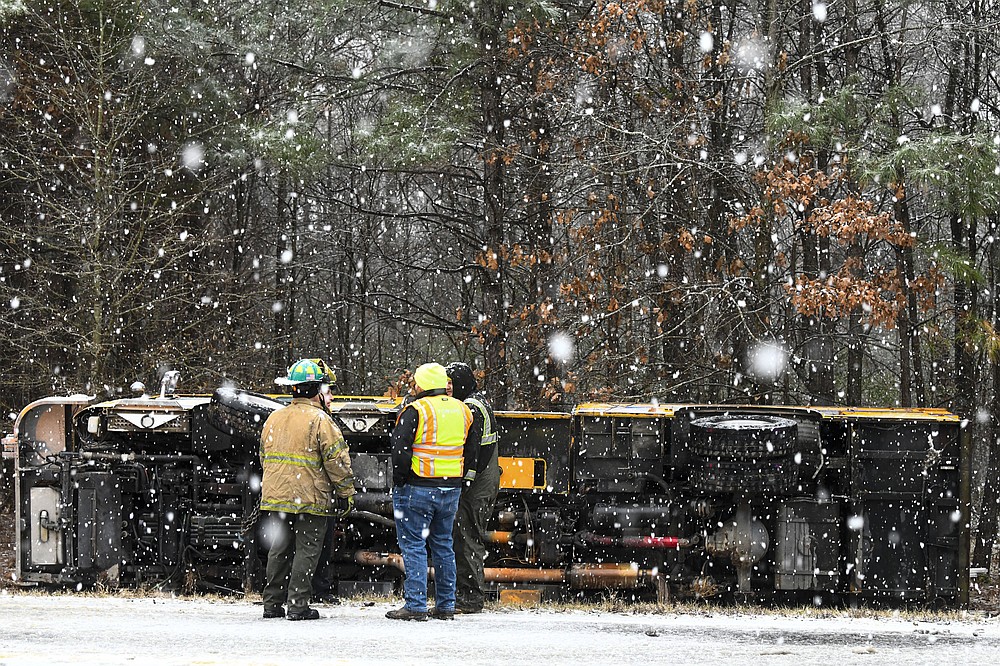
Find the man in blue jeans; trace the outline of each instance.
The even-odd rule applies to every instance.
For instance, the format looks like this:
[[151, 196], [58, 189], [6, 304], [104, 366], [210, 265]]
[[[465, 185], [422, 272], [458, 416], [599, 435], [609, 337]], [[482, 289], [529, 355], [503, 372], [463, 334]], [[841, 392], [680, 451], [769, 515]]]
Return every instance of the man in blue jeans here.
[[[404, 585], [405, 605], [386, 614], [389, 619], [425, 621], [429, 616], [445, 620], [454, 618], [456, 589], [456, 567], [452, 536], [453, 524], [460, 498], [463, 479], [466, 440], [472, 421], [471, 411], [463, 402], [447, 396], [448, 378], [445, 368], [437, 363], [428, 363], [417, 368], [414, 372], [416, 398], [402, 409], [392, 434], [393, 504], [398, 543], [403, 557], [406, 574]], [[428, 545], [435, 570], [436, 607], [428, 614], [427, 599]]]

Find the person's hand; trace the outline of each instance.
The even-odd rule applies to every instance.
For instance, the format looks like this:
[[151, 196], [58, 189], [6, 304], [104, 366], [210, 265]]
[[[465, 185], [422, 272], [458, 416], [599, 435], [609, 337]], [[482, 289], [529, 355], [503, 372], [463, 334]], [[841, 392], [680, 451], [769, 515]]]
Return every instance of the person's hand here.
[[353, 510], [354, 504], [354, 496], [353, 495], [346, 497], [342, 497], [338, 496], [334, 498], [333, 505], [333, 511], [336, 518], [344, 518]]
[[476, 477], [477, 473], [475, 469], [469, 469], [465, 474], [463, 478], [463, 488], [465, 489], [470, 488]]

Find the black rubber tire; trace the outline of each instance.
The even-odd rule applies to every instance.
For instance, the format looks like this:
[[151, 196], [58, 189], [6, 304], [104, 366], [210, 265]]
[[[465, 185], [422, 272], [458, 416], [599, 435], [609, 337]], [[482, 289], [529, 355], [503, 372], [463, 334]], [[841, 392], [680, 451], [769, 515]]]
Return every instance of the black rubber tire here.
[[797, 423], [790, 419], [768, 415], [744, 414], [728, 414], [699, 418], [690, 423], [689, 451], [704, 458], [739, 460], [769, 458], [782, 458], [798, 451]]
[[284, 405], [263, 395], [238, 389], [217, 389], [213, 394], [207, 413], [208, 420], [215, 428], [230, 435], [254, 442], [259, 442], [263, 425], [269, 415]]
[[693, 486], [705, 492], [733, 493], [742, 492], [758, 494], [763, 493], [783, 493], [794, 489], [798, 484], [799, 465], [795, 462], [794, 455], [779, 459], [771, 458], [755, 460], [693, 459], [689, 466], [689, 480]]

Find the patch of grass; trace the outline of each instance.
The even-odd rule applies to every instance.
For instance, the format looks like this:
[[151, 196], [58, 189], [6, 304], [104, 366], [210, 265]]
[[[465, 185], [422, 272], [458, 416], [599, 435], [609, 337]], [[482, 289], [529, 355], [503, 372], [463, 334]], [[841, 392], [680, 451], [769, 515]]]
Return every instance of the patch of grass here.
[[634, 615], [654, 615], [659, 614], [737, 617], [785, 617], [819, 619], [888, 619], [918, 622], [929, 622], [940, 623], [983, 620], [987, 615], [981, 611], [962, 609], [938, 609], [914, 607], [898, 608], [861, 607], [857, 608], [804, 605], [742, 604], [724, 604], [701, 601], [680, 601], [663, 604], [648, 602], [636, 602], [619, 598], [612, 594], [600, 600], [590, 600], [545, 601], [535, 604], [530, 603], [501, 605], [496, 602], [487, 603], [486, 610], [497, 612], [524, 610], [556, 612], [607, 613]]
[[[639, 602], [610, 594], [602, 598], [593, 600], [544, 601], [537, 603], [502, 604], [494, 600], [488, 601], [483, 609], [487, 612], [502, 613], [525, 611], [549, 613], [579, 613], [645, 615], [690, 615], [712, 617], [782, 617], [837, 620], [852, 619], [883, 619], [935, 623], [992, 621], [990, 613], [980, 610], [956, 609], [935, 609], [915, 607], [897, 608], [862, 607], [854, 608], [804, 605], [722, 604], [699, 601], [681, 601], [662, 604], [651, 602]], [[261, 603], [260, 593], [253, 593], [245, 596], [210, 593], [187, 594], [177, 591], [165, 591], [154, 587], [113, 589], [96, 586], [77, 591], [73, 589], [7, 588], [2, 594], [24, 596], [41, 595], [94, 598], [205, 600], [213, 603], [230, 605], [234, 604]], [[400, 597], [369, 594], [342, 599], [343, 606], [357, 606], [400, 602]]]

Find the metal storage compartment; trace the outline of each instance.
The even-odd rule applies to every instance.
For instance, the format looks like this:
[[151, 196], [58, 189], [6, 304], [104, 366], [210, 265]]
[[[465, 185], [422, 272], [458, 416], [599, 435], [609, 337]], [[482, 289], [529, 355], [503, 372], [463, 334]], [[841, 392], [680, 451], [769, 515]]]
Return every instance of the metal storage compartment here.
[[841, 579], [841, 524], [839, 503], [808, 500], [803, 499], [785, 502], [781, 505], [778, 518], [775, 551], [775, 590], [787, 590], [836, 591]]

